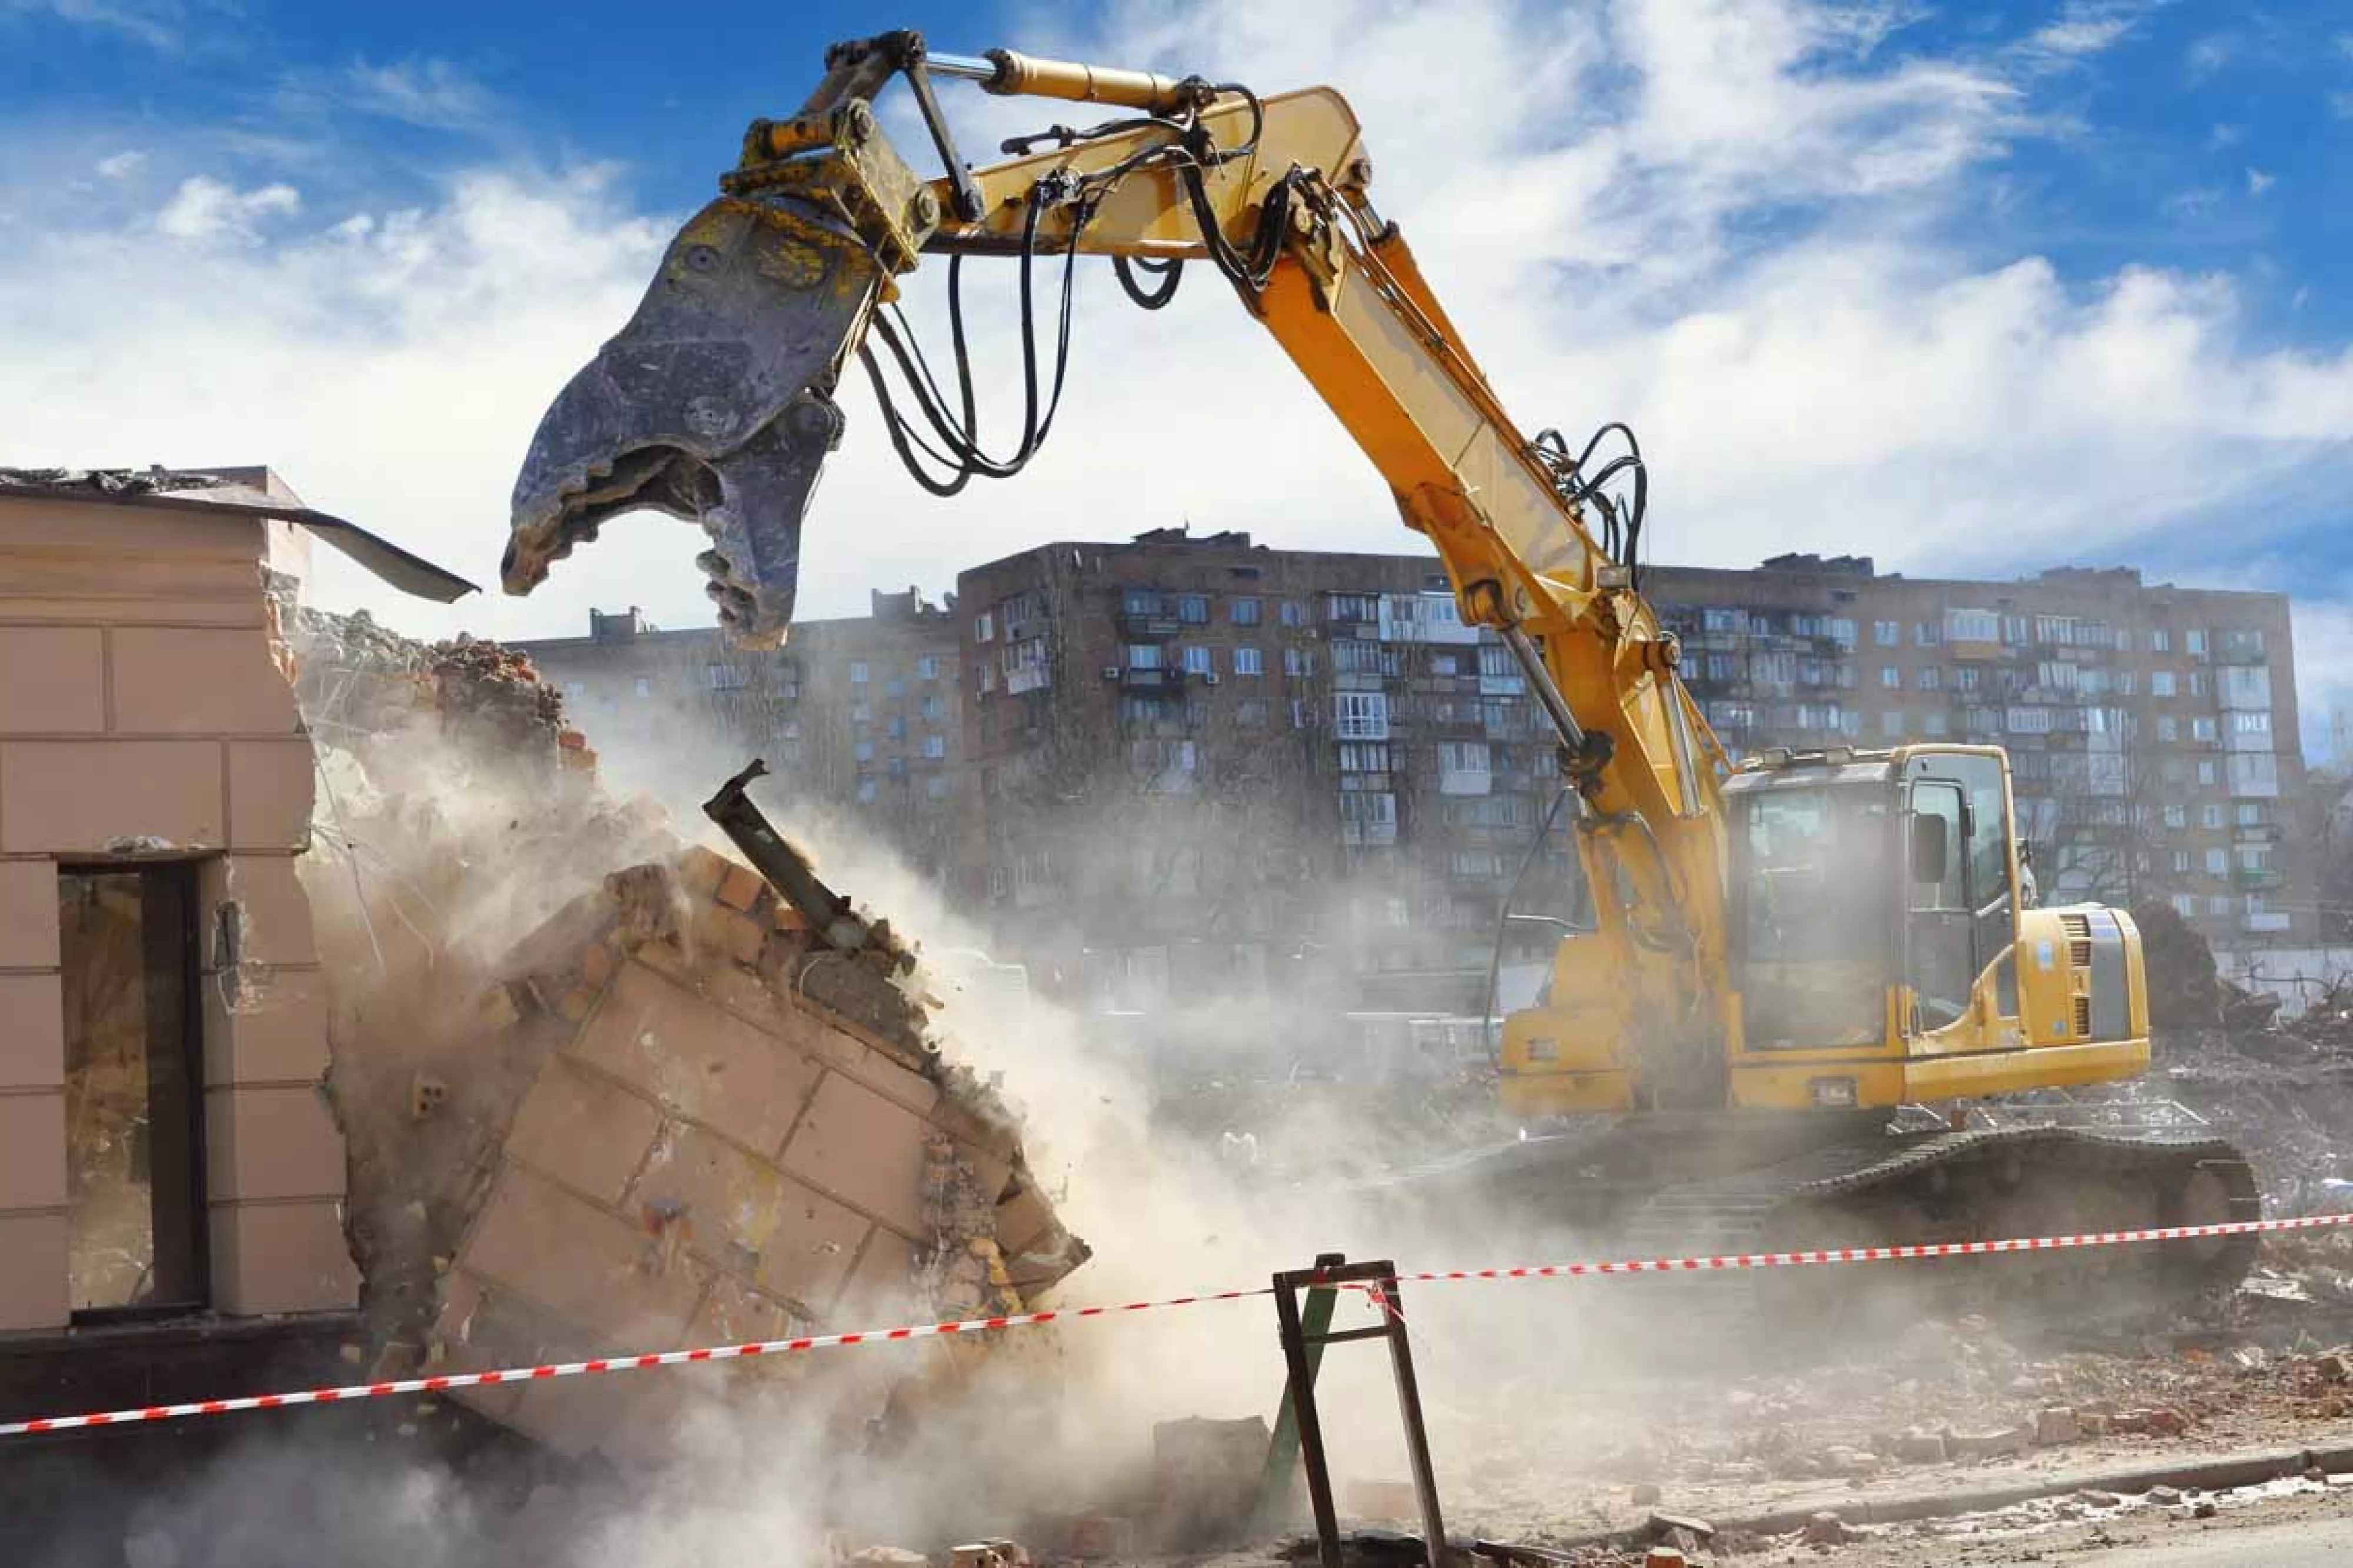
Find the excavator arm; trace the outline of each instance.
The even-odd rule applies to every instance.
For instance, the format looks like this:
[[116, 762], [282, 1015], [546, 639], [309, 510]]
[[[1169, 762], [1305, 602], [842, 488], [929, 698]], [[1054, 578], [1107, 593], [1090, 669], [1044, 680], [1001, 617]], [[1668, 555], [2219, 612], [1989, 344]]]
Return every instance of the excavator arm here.
[[[995, 54], [978, 61], [929, 54], [913, 34], [836, 47], [820, 87], [791, 119], [754, 121], [720, 195], [674, 238], [638, 312], [548, 410], [518, 480], [504, 579], [510, 593], [529, 593], [557, 560], [619, 512], [651, 508], [700, 523], [712, 542], [700, 557], [723, 627], [741, 642], [773, 646], [791, 619], [803, 512], [844, 422], [834, 395], [854, 358], [874, 359], [871, 333], [898, 363], [949, 459], [990, 476], [1013, 469], [958, 448], [952, 408], [889, 321], [900, 279], [932, 257], [1015, 256], [1024, 268], [1078, 254], [1116, 258], [1132, 294], [1153, 303], [1130, 269], [1213, 264], [1323, 397], [1388, 483], [1405, 525], [1428, 537], [1444, 564], [1465, 624], [1493, 629], [1512, 650], [1556, 731], [1579, 856], [1596, 897], [1594, 937], [1563, 943], [1548, 1008], [1513, 1019], [1505, 1047], [1582, 1084], [1564, 1102], [1598, 1110], [1724, 1102], [1724, 1047], [1735, 1007], [1726, 980], [1718, 748], [1677, 675], [1677, 647], [1636, 590], [1635, 529], [1603, 493], [1604, 467], [1552, 437], [1532, 441], [1510, 418], [1399, 234], [1369, 203], [1370, 163], [1348, 104], [1324, 88], [1261, 99], [1237, 87]], [[1093, 129], [1062, 127], [1008, 145], [1008, 161], [973, 170], [962, 163], [934, 90], [940, 77], [972, 79], [992, 92], [1092, 101], [1128, 112]], [[882, 130], [873, 95], [903, 76], [949, 174], [921, 179]], [[925, 425], [891, 407], [894, 441], [923, 445]], [[1029, 437], [1041, 437], [1033, 380]]]

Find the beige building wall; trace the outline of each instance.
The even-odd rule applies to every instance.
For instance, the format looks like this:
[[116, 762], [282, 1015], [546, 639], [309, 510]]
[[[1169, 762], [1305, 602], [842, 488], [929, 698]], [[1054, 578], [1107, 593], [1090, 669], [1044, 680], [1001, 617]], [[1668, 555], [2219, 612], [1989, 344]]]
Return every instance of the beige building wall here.
[[344, 1148], [320, 1087], [327, 1064], [325, 997], [306, 903], [292, 865], [308, 843], [313, 762], [276, 642], [263, 566], [297, 564], [304, 550], [281, 523], [57, 496], [0, 495], [0, 1331], [55, 1330], [69, 1323], [68, 1144], [58, 868], [156, 859], [195, 864], [201, 984], [202, 1149], [211, 1308], [232, 1316], [352, 1308], [358, 1285], [342, 1228]]

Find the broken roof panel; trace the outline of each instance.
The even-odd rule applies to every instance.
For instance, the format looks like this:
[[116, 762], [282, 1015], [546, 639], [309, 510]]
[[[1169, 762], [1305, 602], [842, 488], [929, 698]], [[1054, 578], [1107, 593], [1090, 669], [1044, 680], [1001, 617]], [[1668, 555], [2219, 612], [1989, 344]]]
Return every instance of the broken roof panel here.
[[480, 590], [477, 585], [348, 521], [300, 504], [268, 468], [246, 468], [215, 470], [0, 468], [0, 500], [37, 498], [186, 511], [212, 511], [281, 521], [300, 525], [388, 584], [412, 595], [446, 604]]

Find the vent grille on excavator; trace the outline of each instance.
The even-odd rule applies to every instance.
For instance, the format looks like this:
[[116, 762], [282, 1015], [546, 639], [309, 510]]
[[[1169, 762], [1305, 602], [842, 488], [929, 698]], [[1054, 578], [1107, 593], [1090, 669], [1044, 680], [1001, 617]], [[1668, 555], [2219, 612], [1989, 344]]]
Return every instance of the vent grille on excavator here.
[[2070, 941], [2070, 962], [2078, 968], [2089, 967], [2093, 952], [2088, 916], [2077, 914], [2062, 915], [2063, 925]]
[[2092, 1026], [2092, 999], [2087, 995], [2079, 995], [2073, 998], [2073, 1026], [2077, 1039], [2084, 1039], [2090, 1037]]

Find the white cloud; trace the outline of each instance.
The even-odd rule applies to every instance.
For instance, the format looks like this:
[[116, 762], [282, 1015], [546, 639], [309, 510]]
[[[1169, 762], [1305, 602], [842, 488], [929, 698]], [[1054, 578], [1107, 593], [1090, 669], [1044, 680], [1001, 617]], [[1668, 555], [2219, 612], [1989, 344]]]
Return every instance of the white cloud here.
[[205, 175], [185, 178], [155, 217], [157, 230], [174, 238], [196, 242], [223, 240], [249, 245], [259, 243], [259, 224], [268, 217], [291, 216], [301, 209], [300, 193], [290, 184], [271, 184], [243, 191]]
[[2192, 82], [2201, 81], [2216, 74], [2232, 62], [2238, 51], [2238, 40], [2231, 35], [2218, 34], [2200, 38], [2192, 43], [2184, 57], [2185, 68]]
[[2261, 198], [2277, 181], [2277, 176], [2249, 165], [2244, 172], [2249, 192], [2252, 196]]
[[96, 172], [105, 178], [118, 180], [128, 178], [145, 163], [149, 154], [138, 150], [127, 150], [111, 154], [100, 160], [95, 166]]
[[[596, 171], [554, 181], [482, 174], [458, 179], [428, 206], [373, 212], [278, 236], [269, 246], [153, 246], [122, 230], [80, 229], [36, 235], [0, 261], [0, 449], [75, 466], [270, 462], [312, 503], [374, 527], [494, 588], [512, 473], [542, 409], [577, 363], [632, 310], [669, 226], [617, 210]], [[570, 628], [591, 599], [643, 599], [642, 579], [667, 580], [681, 605], [697, 597], [682, 530], [648, 521], [633, 542], [601, 561], [586, 552], [543, 611], [542, 626]], [[331, 603], [369, 602], [396, 621], [426, 629], [486, 628], [503, 598], [448, 616], [397, 597], [322, 550], [321, 574]], [[216, 214], [252, 196], [216, 181], [186, 210]]]
[[2020, 55], [2042, 68], [2067, 66], [2110, 49], [2128, 37], [2152, 6], [2148, 0], [2069, 0], [2053, 20], [2029, 35], [2019, 47]]
[[[1630, 419], [1652, 461], [1656, 558], [1741, 564], [1788, 548], [1872, 552], [1896, 570], [2012, 570], [2072, 559], [2137, 559], [2207, 514], [2255, 515], [2268, 487], [2341, 455], [2353, 423], [2353, 361], [2258, 344], [2240, 327], [2241, 281], [2143, 268], [2072, 279], [2032, 253], [1984, 260], [1982, 234], [1948, 244], [1989, 171], [2038, 123], [2029, 67], [1898, 54], [1854, 16], [1787, 0], [1643, 0], [1539, 16], [1499, 0], [1404, 7], [1329, 0], [1281, 8], [1227, 0], [1178, 14], [1140, 3], [1085, 34], [1050, 19], [1023, 34], [1039, 51], [1242, 76], [1271, 90], [1325, 79], [1346, 89], [1366, 128], [1380, 210], [1401, 224], [1464, 335], [1525, 428]], [[514, 468], [546, 401], [633, 309], [672, 225], [627, 210], [599, 179], [472, 173], [417, 209], [275, 217], [272, 245], [160, 251], [99, 226], [49, 233], [0, 256], [0, 448], [58, 463], [271, 461], [308, 497], [493, 586]], [[1198, 269], [1166, 313], [1139, 314], [1098, 265], [1085, 268], [1068, 400], [1051, 442], [1025, 476], [935, 502], [900, 475], [860, 377], [843, 394], [850, 429], [808, 524], [804, 613], [852, 614], [871, 584], [953, 587], [954, 570], [1055, 538], [1110, 538], [1185, 518], [1287, 546], [1408, 550], [1388, 489], [1228, 288]], [[647, 515], [560, 564], [535, 597], [428, 614], [327, 563], [330, 600], [371, 596], [398, 624], [524, 636], [577, 632], [589, 605], [643, 604], [667, 626], [708, 624], [691, 529]], [[1011, 364], [1012, 269], [975, 263], [965, 272], [985, 367]], [[1050, 110], [946, 89], [971, 150]], [[1001, 375], [984, 388], [1000, 436], [1014, 405]], [[930, 268], [909, 288], [927, 321], [942, 279]], [[736, 127], [713, 116], [711, 146], [723, 157]]]
[[497, 98], [464, 70], [445, 58], [420, 57], [381, 65], [355, 61], [343, 74], [338, 96], [361, 111], [431, 129], [464, 131], [480, 128], [491, 120], [497, 107]]
[[177, 50], [182, 41], [181, 27], [183, 6], [174, 0], [0, 0], [0, 16], [11, 15], [44, 17], [117, 34], [149, 47], [163, 51]]

